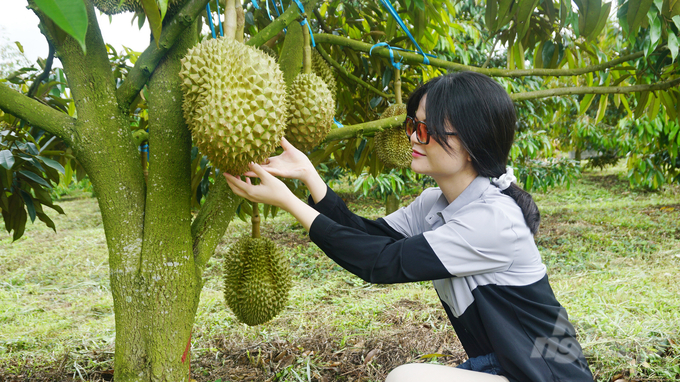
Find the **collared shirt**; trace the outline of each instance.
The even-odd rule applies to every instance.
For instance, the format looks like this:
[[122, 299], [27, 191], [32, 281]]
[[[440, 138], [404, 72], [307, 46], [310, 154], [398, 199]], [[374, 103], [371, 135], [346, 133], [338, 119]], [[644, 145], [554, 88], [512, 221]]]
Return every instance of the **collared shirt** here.
[[512, 198], [503, 194], [487, 178], [477, 177], [453, 202], [449, 204], [439, 188], [426, 189], [413, 203], [384, 218], [375, 221], [362, 218], [350, 212], [340, 198], [329, 188], [324, 199], [315, 204], [310, 196], [310, 205], [321, 213], [312, 224], [309, 236], [326, 254], [341, 266], [368, 282], [387, 283], [432, 280], [452, 324], [470, 358], [495, 352], [507, 377], [512, 381], [593, 381], [591, 374], [564, 309], [557, 301], [549, 285], [545, 268], [521, 210]]

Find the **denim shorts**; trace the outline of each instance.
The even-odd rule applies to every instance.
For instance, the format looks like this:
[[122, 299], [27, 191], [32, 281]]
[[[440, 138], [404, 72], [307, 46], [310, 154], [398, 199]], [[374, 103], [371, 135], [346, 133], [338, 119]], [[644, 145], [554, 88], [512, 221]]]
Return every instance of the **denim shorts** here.
[[485, 355], [469, 359], [462, 364], [456, 367], [457, 368], [490, 374], [495, 375], [502, 375], [504, 374], [503, 370], [500, 365], [497, 358], [494, 353], [490, 353]]

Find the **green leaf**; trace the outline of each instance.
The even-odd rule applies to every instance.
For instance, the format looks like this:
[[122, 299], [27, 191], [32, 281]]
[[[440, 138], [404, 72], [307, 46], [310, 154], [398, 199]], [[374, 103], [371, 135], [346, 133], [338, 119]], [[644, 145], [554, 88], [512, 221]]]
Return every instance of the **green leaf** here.
[[15, 161], [14, 157], [11, 151], [9, 150], [4, 150], [0, 151], [0, 165], [2, 165], [5, 169], [10, 170], [10, 168], [14, 165]]
[[31, 221], [32, 222], [34, 222], [36, 217], [36, 212], [33, 200], [29, 194], [23, 190], [20, 190], [20, 193], [23, 199], [28, 211]]
[[22, 45], [19, 41], [15, 41], [15, 43], [19, 50], [22, 54], [24, 53], [24, 49]]
[[65, 174], [65, 170], [63, 166], [58, 162], [54, 160], [42, 156], [38, 156], [36, 157], [46, 165], [60, 172], [60, 173]]
[[653, 0], [629, 0], [628, 5], [628, 9], [627, 20], [630, 33], [635, 33], [642, 22], [646, 16], [650, 8], [653, 3]]
[[[158, 47], [162, 30], [162, 25], [163, 15], [161, 15], [161, 11], [155, 0], [141, 0], [142, 6], [149, 22], [149, 25], [157, 47]], [[166, 5], [167, 7], [167, 0]]]
[[31, 180], [35, 182], [45, 186], [51, 189], [51, 186], [42, 178], [36, 174], [32, 172], [28, 171], [19, 171], [18, 173]]
[[13, 237], [13, 241], [19, 240], [24, 233], [27, 220], [27, 215], [24, 209], [22, 207], [14, 217], [14, 219], [12, 223], [14, 231]]
[[600, 96], [598, 111], [596, 118], [596, 123], [597, 123], [601, 122], [605, 115], [607, 106], [608, 104], [608, 95], [604, 94]]
[[517, 13], [517, 29], [517, 41], [521, 40], [529, 29], [531, 16], [538, 3], [538, 0], [519, 0], [519, 9]]
[[88, 24], [88, 16], [84, 1], [80, 0], [35, 0], [35, 3], [41, 11], [65, 32], [73, 37], [80, 45], [83, 51], [86, 52], [85, 40]]
[[579, 115], [583, 114], [587, 111], [591, 104], [594, 98], [594, 94], [588, 94], [583, 97], [583, 98], [579, 105]]
[[[656, 44], [661, 36], [661, 18], [656, 15], [651, 15], [650, 13], [649, 17], [653, 19], [651, 21], [650, 36], [652, 45]], [[673, 33], [669, 33], [669, 37], [671, 34]]]
[[54, 223], [45, 213], [39, 212], [37, 214], [38, 219], [44, 222], [48, 227], [53, 229], [56, 233], [56, 227]]
[[487, 5], [485, 13], [485, 23], [487, 27], [490, 31], [495, 31], [497, 22], [496, 21], [497, 14], [498, 10], [498, 0], [487, 0]]
[[[668, 36], [668, 47], [671, 52], [672, 60], [674, 61], [678, 54], [679, 46], [678, 38], [673, 34], [669, 32]], [[676, 17], [680, 17], [680, 16], [676, 16]]]
[[680, 15], [677, 15], [672, 18], [672, 19], [677, 28], [680, 30]]

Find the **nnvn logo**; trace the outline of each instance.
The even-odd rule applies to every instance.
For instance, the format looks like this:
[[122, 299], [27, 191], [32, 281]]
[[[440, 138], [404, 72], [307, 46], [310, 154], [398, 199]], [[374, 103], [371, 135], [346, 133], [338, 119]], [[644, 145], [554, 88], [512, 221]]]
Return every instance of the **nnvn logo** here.
[[581, 354], [581, 350], [579, 345], [575, 338], [575, 331], [573, 327], [569, 322], [565, 310], [561, 310], [559, 314], [553, 330], [552, 337], [540, 337], [536, 338], [533, 350], [531, 354], [531, 358], [554, 358], [557, 363], [571, 363], [577, 360]]

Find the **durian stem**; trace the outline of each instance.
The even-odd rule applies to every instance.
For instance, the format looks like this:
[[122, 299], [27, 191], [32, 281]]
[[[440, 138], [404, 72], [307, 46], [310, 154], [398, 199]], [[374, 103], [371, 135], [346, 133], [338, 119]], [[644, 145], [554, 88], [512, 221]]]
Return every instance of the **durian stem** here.
[[147, 152], [141, 150], [140, 155], [141, 163], [144, 175], [145, 183], [148, 183], [148, 167], [147, 156]]
[[252, 208], [252, 214], [251, 218], [252, 228], [252, 238], [259, 238], [261, 237], [260, 230], [260, 220], [261, 222], [259, 211], [259, 207], [258, 203], [254, 202], [251, 202]]
[[311, 44], [310, 34], [307, 25], [302, 25], [303, 37], [303, 43], [304, 41], [303, 50], [303, 74], [310, 74], [312, 70]]
[[235, 4], [235, 0], [226, 0], [226, 3], [224, 11], [224, 28], [225, 38], [232, 40], [236, 38], [237, 24], [237, 18]]
[[236, 33], [235, 37], [238, 42], [243, 42], [244, 40], [245, 13], [243, 7], [241, 0], [236, 0]]
[[403, 102], [402, 103], [401, 78], [400, 71], [399, 69], [395, 69], [395, 70], [394, 91], [397, 105], [398, 104], [402, 104]]

